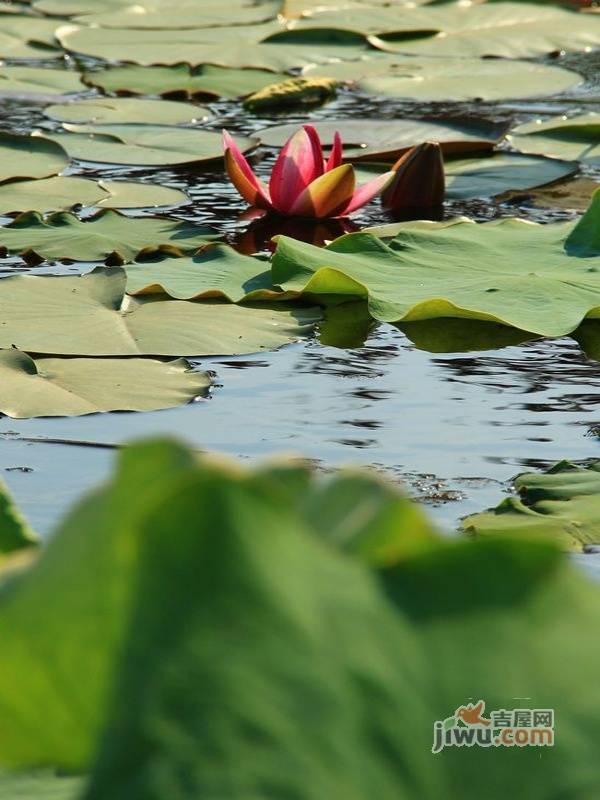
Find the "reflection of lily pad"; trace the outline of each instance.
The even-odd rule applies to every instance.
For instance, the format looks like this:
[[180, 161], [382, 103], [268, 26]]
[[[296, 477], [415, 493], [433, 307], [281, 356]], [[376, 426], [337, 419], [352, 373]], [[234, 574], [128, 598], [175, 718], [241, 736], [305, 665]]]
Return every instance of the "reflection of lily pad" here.
[[[217, 160], [222, 158], [222, 138], [220, 134], [210, 131], [163, 125], [126, 124], [116, 125], [73, 125], [65, 123], [64, 127], [72, 133], [48, 133], [43, 136], [61, 145], [72, 158], [93, 162], [145, 166], [175, 165]], [[244, 152], [255, 146], [253, 140], [237, 137], [237, 143]]]
[[[317, 121], [315, 125], [325, 146], [332, 146], [336, 130], [340, 132], [345, 146], [344, 155], [351, 160], [393, 159], [412, 147], [426, 141], [439, 142], [445, 155], [491, 149], [504, 133], [505, 126], [476, 120], [446, 120], [442, 122], [406, 119], [398, 120], [385, 120], [365, 119], [361, 120], [339, 120]], [[281, 147], [297, 128], [297, 124], [286, 124], [260, 130], [255, 134], [265, 146]]]
[[[36, 536], [13, 502], [1, 479], [0, 482], [0, 563], [3, 555], [29, 547], [37, 542]], [[2, 774], [0, 770], [0, 791], [2, 787], [1, 782]], [[8, 798], [12, 795], [3, 795]]]
[[121, 268], [99, 268], [84, 277], [59, 277], [20, 275], [4, 278], [0, 283], [0, 348], [16, 347], [27, 352], [67, 355], [110, 356], [145, 355], [198, 356], [212, 354], [239, 354], [273, 349], [308, 335], [320, 315], [313, 309], [289, 309], [280, 304], [278, 308], [242, 306], [214, 301], [198, 303], [159, 298], [125, 298], [126, 274]]
[[156, 95], [184, 94], [190, 97], [198, 94], [217, 97], [236, 98], [251, 94], [278, 80], [283, 80], [288, 76], [264, 70], [246, 69], [231, 69], [208, 64], [200, 66], [193, 70], [189, 65], [180, 63], [169, 67], [128, 65], [107, 67], [97, 71], [84, 73], [83, 79], [86, 84], [98, 87], [108, 92]]
[[81, 74], [73, 70], [14, 66], [2, 66], [0, 70], [0, 97], [14, 97], [26, 99], [32, 95], [60, 95], [85, 91], [86, 87], [81, 83]]
[[69, 159], [65, 151], [60, 145], [53, 142], [35, 137], [14, 135], [0, 131], [0, 182], [20, 178], [43, 178], [57, 174], [69, 164]]
[[418, 349], [433, 353], [456, 353], [491, 350], [518, 345], [535, 337], [531, 333], [512, 327], [496, 323], [469, 319], [440, 318], [415, 322], [398, 323], [398, 327]]
[[514, 484], [519, 496], [505, 499], [496, 508], [464, 518], [461, 530], [474, 535], [511, 535], [556, 537], [566, 549], [582, 551], [584, 544], [600, 544], [600, 466], [597, 462], [590, 468], [580, 468], [568, 462], [560, 462], [544, 473], [526, 473], [518, 476]]
[[600, 165], [600, 114], [591, 113], [566, 119], [562, 118], [554, 119], [544, 122], [536, 122], [524, 124], [513, 129], [507, 138], [516, 149], [526, 153], [535, 153], [581, 161], [593, 165]]
[[561, 336], [573, 331], [585, 317], [600, 317], [600, 246], [594, 239], [600, 213], [600, 194], [577, 226], [570, 222], [544, 225], [511, 219], [479, 224], [466, 220], [437, 223], [407, 223], [389, 247], [371, 234], [362, 233], [345, 235], [324, 249], [279, 236], [272, 264], [272, 281], [286, 290], [305, 292], [326, 297], [343, 293], [352, 298], [367, 298], [372, 316], [382, 321], [405, 322], [450, 317], [493, 321], [544, 336]]
[[212, 115], [207, 108], [186, 103], [126, 98], [100, 98], [96, 97], [66, 104], [52, 105], [44, 109], [44, 114], [49, 118], [63, 122], [99, 124], [138, 123], [157, 125], [175, 125], [193, 123], [207, 118]]
[[[511, 190], [525, 190], [552, 183], [573, 174], [578, 168], [576, 163], [554, 159], [510, 153], [501, 152], [475, 158], [463, 159], [452, 159], [445, 162], [444, 167], [446, 178], [446, 200], [463, 200], [481, 197], [492, 197]], [[355, 170], [358, 181], [365, 181], [390, 167], [384, 164], [367, 166], [360, 164]], [[394, 235], [394, 225], [377, 227], [379, 235], [390, 237]]]
[[311, 68], [304, 71], [308, 77], [325, 76], [356, 83], [358, 89], [364, 92], [404, 100], [443, 102], [476, 100], [493, 101], [506, 99], [529, 98], [555, 94], [568, 90], [581, 82], [582, 78], [577, 73], [556, 67], [529, 62], [500, 59], [440, 58], [422, 58], [382, 55], [356, 62], [347, 62]]
[[25, 353], [13, 349], [0, 351], [0, 379], [2, 387], [0, 402], [0, 413], [15, 418], [26, 418], [44, 416], [72, 416], [111, 411], [147, 411], [183, 405], [206, 393], [212, 381], [207, 373], [191, 370], [188, 362], [183, 359], [168, 362], [146, 359], [51, 358], [38, 357], [34, 360]]
[[71, 213], [58, 212], [44, 220], [38, 212], [28, 212], [21, 215], [6, 227], [0, 227], [0, 251], [25, 254], [26, 260], [56, 260], [95, 261], [110, 258], [111, 264], [121, 264], [134, 259], [143, 248], [156, 249], [161, 247], [176, 255], [194, 251], [216, 237], [216, 232], [212, 229], [180, 221], [149, 217], [139, 218], [128, 217], [111, 210], [104, 210], [83, 222]]
[[29, 210], [33, 210], [43, 213], [53, 211], [68, 210], [77, 205], [122, 209], [133, 208], [154, 208], [180, 205], [191, 202], [189, 196], [178, 190], [147, 183], [123, 181], [95, 181], [74, 176], [60, 177], [38, 180], [16, 181], [0, 185], [0, 214], [7, 214]]
[[459, 3], [447, 2], [423, 8], [402, 9], [401, 14], [396, 7], [379, 8], [349, 9], [342, 14], [336, 10], [317, 13], [294, 24], [301, 37], [309, 28], [350, 31], [365, 36], [382, 36], [386, 41], [376, 42], [381, 48], [406, 53], [467, 57], [498, 56], [513, 58], [537, 56], [560, 50], [582, 50], [600, 45], [600, 18], [592, 14], [584, 14], [550, 5], [524, 2]]

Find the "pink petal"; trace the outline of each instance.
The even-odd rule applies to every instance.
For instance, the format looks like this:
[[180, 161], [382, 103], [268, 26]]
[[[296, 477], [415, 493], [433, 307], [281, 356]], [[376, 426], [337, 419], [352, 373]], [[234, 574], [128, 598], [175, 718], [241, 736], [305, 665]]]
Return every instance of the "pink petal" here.
[[311, 182], [323, 174], [323, 162], [322, 151], [317, 147], [318, 139], [316, 132], [312, 126], [306, 126], [295, 133], [286, 143], [281, 151], [273, 169], [269, 185], [272, 204], [282, 213], [287, 214], [298, 197]]
[[323, 174], [306, 187], [297, 199], [290, 210], [291, 215], [317, 218], [334, 217], [340, 214], [348, 205], [353, 195], [355, 183], [354, 170], [351, 164], [346, 164]]
[[337, 130], [334, 135], [334, 142], [333, 147], [326, 165], [325, 170], [327, 172], [339, 166], [342, 162], [343, 150], [342, 141], [340, 133]]
[[323, 150], [320, 138], [318, 132], [314, 126], [310, 125], [304, 125], [303, 128], [306, 132], [310, 140], [314, 160], [316, 167], [316, 173], [313, 178], [314, 179], [324, 173], [324, 163]]
[[394, 171], [388, 171], [357, 188], [354, 193], [349, 204], [344, 210], [343, 214], [349, 214], [368, 203], [382, 191], [383, 191], [388, 184], [393, 178], [395, 174]]
[[252, 177], [249, 178], [246, 171], [235, 157], [231, 148], [227, 148], [225, 152], [225, 164], [227, 173], [231, 181], [240, 194], [250, 205], [265, 209], [269, 209], [272, 207], [266, 192], [266, 188], [258, 180], [248, 165], [245, 159], [243, 159]]
[[241, 152], [232, 136], [226, 130], [222, 130], [224, 151], [230, 151], [234, 160], [247, 181], [253, 185], [260, 194], [264, 195], [265, 199], [269, 200], [266, 188], [256, 176], [245, 157]]

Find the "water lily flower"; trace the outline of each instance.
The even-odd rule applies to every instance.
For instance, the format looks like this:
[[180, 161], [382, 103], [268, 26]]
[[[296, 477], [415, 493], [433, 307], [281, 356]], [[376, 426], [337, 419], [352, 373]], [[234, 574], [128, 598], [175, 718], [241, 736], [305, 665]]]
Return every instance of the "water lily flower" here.
[[383, 206], [395, 212], [405, 208], [431, 208], [442, 204], [445, 196], [445, 180], [443, 156], [440, 145], [434, 142], [425, 142], [412, 148], [399, 158], [393, 167], [394, 178], [386, 187], [381, 199]]
[[272, 172], [268, 187], [259, 180], [229, 133], [223, 130], [223, 139], [227, 172], [233, 184], [241, 195], [250, 205], [287, 216], [311, 218], [325, 218], [346, 216], [369, 202], [381, 192], [394, 175], [393, 171], [387, 172], [358, 187], [355, 186], [355, 173], [351, 164], [342, 164], [343, 151], [340, 134], [336, 132], [333, 147], [328, 158], [324, 157], [322, 146], [317, 130], [311, 125], [306, 125], [291, 136], [280, 152]]

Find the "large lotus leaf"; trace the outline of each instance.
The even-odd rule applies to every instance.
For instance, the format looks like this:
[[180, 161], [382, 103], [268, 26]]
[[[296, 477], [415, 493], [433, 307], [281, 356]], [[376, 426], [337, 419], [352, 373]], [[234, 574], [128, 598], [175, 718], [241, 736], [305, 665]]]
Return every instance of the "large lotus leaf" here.
[[[36, 535], [31, 529], [12, 500], [3, 482], [0, 480], [0, 564], [3, 557], [16, 551], [28, 548], [36, 544], [38, 540]], [[4, 385], [1, 390], [4, 391]]]
[[200, 94], [217, 97], [236, 98], [249, 95], [276, 81], [284, 81], [288, 76], [283, 73], [276, 74], [264, 70], [242, 69], [230, 69], [206, 64], [193, 70], [186, 64], [176, 64], [170, 67], [149, 67], [129, 65], [109, 67], [96, 71], [84, 73], [83, 79], [87, 85], [99, 87], [105, 91], [118, 93], [123, 92], [152, 95], [185, 94], [189, 97]]
[[402, 100], [428, 101], [432, 102], [491, 101], [522, 98], [530, 98], [561, 93], [579, 84], [583, 80], [577, 73], [556, 67], [529, 62], [497, 59], [477, 59], [453, 57], [443, 58], [424, 58], [381, 55], [356, 62], [346, 62], [304, 69], [307, 77], [324, 76], [355, 83], [358, 89], [364, 92]]
[[127, 267], [127, 293], [134, 295], [165, 293], [176, 299], [223, 298], [235, 303], [242, 301], [286, 299], [288, 295], [272, 285], [269, 263], [260, 258], [243, 255], [225, 245], [212, 245], [191, 258], [170, 258], [157, 262], [133, 264]]
[[201, 41], [198, 30], [169, 31], [168, 37], [161, 31], [141, 30], [132, 35], [131, 30], [110, 29], [70, 26], [63, 26], [56, 31], [57, 38], [67, 50], [111, 61], [126, 61], [142, 65], [173, 65], [184, 63], [194, 66], [208, 64], [239, 69], [248, 68], [278, 72], [341, 60], [353, 60], [373, 52], [372, 48], [364, 41], [343, 37], [342, 41], [329, 43], [324, 47], [322, 42], [305, 42], [298, 44], [286, 42], [258, 43], [245, 26], [234, 29], [238, 38], [223, 39], [222, 28], [219, 32], [219, 41], [215, 43], [215, 33], [207, 28], [209, 40]]
[[[73, 768], [93, 767], [88, 800], [221, 797], [236, 799], [267, 796], [310, 800], [329, 796], [342, 784], [345, 798], [387, 800], [454, 798], [500, 800], [516, 785], [532, 800], [593, 795], [600, 779], [595, 753], [600, 699], [592, 681], [581, 703], [581, 689], [599, 659], [595, 628], [600, 607], [599, 590], [546, 542], [496, 540], [454, 543], [438, 540], [406, 511], [406, 502], [371, 479], [334, 478], [319, 503], [320, 486], [300, 468], [281, 466], [249, 473], [204, 461], [196, 468], [192, 453], [159, 441], [125, 450], [112, 484], [78, 507], [55, 535], [39, 561], [0, 593], [0, 653], [5, 679], [0, 686], [0, 754], [4, 763], [21, 766], [51, 762]], [[431, 756], [433, 721], [450, 716], [458, 705], [482, 697], [490, 709], [512, 707], [525, 696], [529, 707], [554, 709], [561, 739], [546, 759], [537, 748], [449, 748], [439, 757]], [[394, 544], [380, 570], [367, 566], [377, 551], [387, 529]], [[498, 652], [511, 652], [512, 670], [499, 661]], [[362, 549], [353, 537], [362, 520], [374, 520], [358, 533]], [[318, 514], [326, 498], [329, 524]], [[570, 670], [564, 670], [564, 652], [570, 653]], [[353, 526], [343, 523], [350, 509]]]
[[280, 236], [272, 263], [272, 281], [286, 290], [307, 292], [311, 295], [361, 297], [368, 299], [371, 314], [378, 320], [394, 322], [453, 317], [493, 321], [545, 336], [560, 336], [573, 332], [585, 317], [600, 317], [600, 245], [595, 238], [600, 212], [600, 194], [577, 226], [570, 222], [543, 225], [516, 219], [508, 219], [480, 224], [464, 219], [443, 223], [407, 223], [389, 246], [370, 234], [360, 233], [343, 236], [324, 249]]
[[462, 521], [461, 530], [474, 535], [507, 535], [555, 537], [564, 548], [580, 552], [587, 545], [600, 543], [600, 467], [597, 463], [588, 468], [580, 468], [568, 462], [560, 462], [544, 473], [525, 473], [516, 477], [514, 484], [519, 496], [506, 498], [496, 508], [467, 517]]
[[157, 125], [173, 125], [193, 123], [207, 119], [212, 115], [208, 108], [191, 104], [161, 100], [147, 100], [131, 98], [100, 98], [96, 97], [66, 104], [52, 105], [44, 109], [44, 114], [49, 118], [63, 122], [99, 124], [138, 123]]
[[0, 214], [6, 214], [28, 210], [35, 210], [41, 213], [70, 209], [77, 205], [124, 209], [131, 208], [153, 208], [182, 205], [190, 202], [190, 198], [179, 190], [148, 183], [120, 181], [95, 181], [74, 176], [66, 176], [38, 180], [16, 181], [0, 185]]
[[194, 251], [216, 237], [214, 229], [185, 222], [156, 217], [134, 218], [123, 215], [113, 210], [103, 210], [83, 222], [71, 213], [59, 212], [45, 219], [38, 212], [26, 212], [4, 227], [0, 227], [0, 251], [23, 254], [27, 261], [54, 260], [95, 261], [109, 259], [112, 265], [133, 261], [142, 250], [150, 251], [164, 249], [175, 255]]
[[274, 349], [310, 334], [313, 324], [320, 316], [315, 309], [289, 309], [280, 304], [278, 308], [242, 306], [221, 302], [187, 302], [160, 297], [144, 298], [125, 297], [126, 273], [120, 268], [99, 268], [83, 277], [18, 275], [0, 280], [0, 348], [16, 347], [27, 352], [63, 355], [109, 356], [147, 355], [168, 356], [196, 356], [214, 354], [240, 354]]
[[[315, 126], [325, 147], [330, 147], [333, 143], [335, 131], [339, 131], [345, 144], [344, 156], [352, 160], [365, 160], [392, 159], [424, 141], [434, 141], [439, 142], [445, 155], [450, 155], [483, 150], [491, 150], [503, 134], [506, 126], [474, 120], [447, 120], [442, 122], [406, 119], [397, 120], [349, 119], [339, 120], [317, 121]], [[260, 130], [255, 134], [265, 146], [281, 147], [297, 128], [297, 124], [286, 124]]]
[[318, 13], [294, 23], [300, 39], [310, 29], [349, 31], [366, 36], [384, 36], [385, 42], [370, 41], [385, 49], [401, 52], [436, 56], [457, 56], [464, 57], [497, 56], [512, 58], [532, 57], [562, 50], [581, 50], [600, 46], [600, 18], [593, 14], [585, 14], [539, 3], [515, 2], [472, 3], [448, 2], [428, 7], [399, 11], [394, 8], [368, 8], [346, 11], [341, 15], [337, 10]]
[[27, 58], [44, 59], [62, 56], [62, 52], [57, 46], [54, 35], [56, 27], [56, 22], [27, 15], [17, 15], [3, 14], [0, 23], [0, 59], [23, 59]]
[[26, 99], [31, 96], [37, 96], [60, 95], [84, 91], [86, 87], [81, 83], [81, 74], [73, 70], [12, 66], [0, 67], [0, 96], [4, 98], [21, 98]]
[[55, 175], [69, 165], [69, 159], [65, 151], [59, 144], [35, 137], [14, 135], [0, 131], [0, 183], [9, 180], [20, 178], [44, 178]]
[[103, 12], [111, 10], [117, 11], [132, 4], [130, 0], [36, 0], [31, 4], [35, 10], [51, 16], [66, 17], [82, 14]]
[[0, 797], [4, 800], [80, 800], [83, 787], [83, 781], [76, 777], [59, 776], [50, 770], [16, 773], [0, 772]]
[[73, 416], [112, 411], [149, 411], [182, 405], [208, 393], [211, 380], [207, 373], [192, 370], [188, 362], [183, 359], [168, 362], [146, 359], [50, 358], [38, 357], [34, 360], [27, 354], [14, 349], [0, 351], [0, 379], [2, 388], [0, 396], [0, 413], [15, 418], [26, 418], [44, 416]]
[[[461, 159], [453, 159], [446, 161], [444, 167], [446, 178], [446, 198], [450, 200], [462, 200], [480, 197], [491, 197], [513, 190], [525, 190], [552, 183], [575, 173], [578, 168], [577, 163], [553, 159], [503, 152], [499, 152], [475, 158]], [[362, 182], [373, 178], [376, 174], [384, 172], [390, 167], [386, 164], [374, 165], [359, 164], [355, 169], [357, 181]], [[395, 228], [393, 224], [388, 226], [389, 232], [386, 236], [391, 237]], [[589, 196], [585, 207], [589, 204]]]
[[[168, 30], [172, 29], [225, 27], [233, 25], [247, 25], [264, 22], [276, 18], [281, 9], [282, 3], [278, 0], [253, 4], [241, 1], [224, 3], [217, 0], [209, 3], [196, 0], [170, 0], [167, 4], [162, 0], [143, 0], [121, 7], [87, 13], [75, 18], [75, 22], [107, 28], [119, 28]], [[219, 31], [213, 32], [218, 37]]]
[[[74, 159], [104, 163], [147, 166], [175, 165], [217, 160], [222, 158], [223, 147], [221, 134], [210, 131], [164, 125], [131, 124], [109, 125], [73, 125], [65, 122], [64, 126], [70, 133], [47, 133], [43, 136], [59, 144]], [[243, 151], [252, 149], [255, 140], [237, 137], [237, 143]]]
[[544, 122], [539, 121], [518, 126], [512, 130], [507, 138], [517, 150], [527, 153], [535, 153], [577, 160], [593, 165], [600, 165], [600, 114], [592, 113], [570, 118], [557, 118]]

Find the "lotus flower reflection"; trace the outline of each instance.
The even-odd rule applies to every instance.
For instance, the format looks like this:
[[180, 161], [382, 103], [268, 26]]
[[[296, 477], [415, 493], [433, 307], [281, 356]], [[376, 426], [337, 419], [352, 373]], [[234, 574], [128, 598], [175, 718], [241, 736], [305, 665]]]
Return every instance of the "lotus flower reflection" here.
[[325, 218], [346, 216], [369, 202], [383, 190], [395, 173], [389, 171], [358, 187], [355, 186], [355, 173], [351, 164], [342, 164], [342, 143], [340, 135], [336, 132], [330, 156], [325, 160], [319, 134], [313, 126], [305, 125], [290, 137], [281, 151], [274, 166], [268, 187], [259, 180], [228, 132], [223, 132], [226, 169], [230, 179], [240, 194], [250, 205], [287, 216], [311, 218]]

